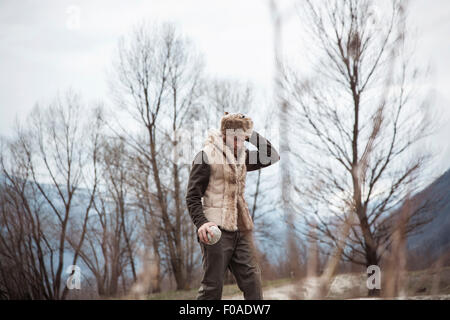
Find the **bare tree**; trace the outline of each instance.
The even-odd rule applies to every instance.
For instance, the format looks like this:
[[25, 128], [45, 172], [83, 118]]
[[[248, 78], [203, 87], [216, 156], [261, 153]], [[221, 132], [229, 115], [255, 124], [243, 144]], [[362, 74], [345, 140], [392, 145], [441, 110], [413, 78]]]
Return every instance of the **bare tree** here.
[[150, 170], [151, 183], [143, 196], [155, 200], [152, 211], [146, 213], [155, 215], [161, 222], [154, 227], [161, 227], [162, 235], [161, 239], [167, 250], [168, 265], [173, 273], [178, 289], [187, 289], [188, 258], [185, 246], [187, 241], [195, 241], [195, 236], [184, 231], [188, 215], [181, 200], [184, 193], [182, 182], [187, 180], [182, 177], [187, 174], [187, 166], [180, 165], [177, 159], [177, 155], [180, 142], [180, 133], [185, 124], [192, 116], [191, 108], [197, 99], [199, 82], [202, 68], [199, 58], [187, 40], [179, 35], [172, 25], [150, 28], [144, 24], [140, 24], [129, 38], [122, 39], [119, 46], [119, 57], [114, 69], [114, 77], [111, 83], [119, 110], [130, 116], [137, 129], [133, 132], [122, 122], [118, 122], [119, 129], [113, 129], [138, 156], [140, 161], [146, 162]]
[[128, 178], [130, 167], [128, 154], [124, 142], [119, 139], [109, 139], [102, 137], [101, 148], [99, 152], [99, 169], [101, 178], [93, 206], [95, 213], [90, 218], [85, 243], [80, 252], [81, 257], [96, 279], [98, 294], [103, 297], [114, 296], [124, 292], [120, 290], [119, 283], [121, 279], [126, 284], [128, 279], [132, 282], [136, 281], [137, 276], [135, 259], [137, 242], [137, 231], [136, 212], [131, 206]]
[[235, 80], [225, 79], [205, 78], [202, 82], [201, 88], [202, 92], [202, 96], [198, 104], [194, 107], [199, 110], [197, 118], [205, 128], [218, 127], [221, 118], [225, 112], [233, 113], [234, 112], [248, 113], [253, 108], [254, 91], [253, 86], [249, 83]]
[[[299, 168], [297, 182], [293, 187], [301, 200], [294, 203], [293, 209], [301, 215], [307, 229], [316, 226], [317, 232], [314, 237], [323, 244], [339, 248], [339, 230], [345, 221], [352, 221], [350, 216], [354, 214], [357, 218], [351, 226], [342, 255], [346, 259], [365, 266], [378, 265], [382, 256], [389, 248], [395, 228], [393, 223], [407, 194], [416, 192], [421, 186], [420, 179], [432, 155], [425, 149], [420, 150], [416, 147], [432, 132], [432, 122], [427, 109], [427, 100], [418, 95], [411, 99], [417, 91], [415, 85], [421, 74], [413, 64], [407, 49], [406, 16], [405, 2], [393, 0], [383, 10], [383, 15], [376, 16], [375, 11], [382, 4], [369, 1], [303, 1], [299, 11], [306, 23], [308, 37], [308, 49], [314, 57], [311, 61], [313, 75], [311, 79], [283, 65], [283, 98], [289, 105], [288, 118], [294, 120], [296, 126], [295, 135], [299, 137], [300, 144], [290, 141], [295, 146], [290, 153]], [[430, 220], [423, 214], [425, 207], [431, 206], [433, 201], [425, 201], [409, 215], [405, 234], [410, 232]], [[371, 290], [368, 294], [379, 294], [378, 290]]]
[[[46, 244], [44, 229], [41, 225], [45, 217], [40, 207], [36, 190], [28, 179], [29, 172], [24, 157], [13, 157], [20, 155], [22, 150], [19, 144], [8, 142], [6, 150], [2, 150], [1, 161], [2, 165], [0, 203], [0, 288], [2, 295], [5, 299], [43, 299], [50, 298], [51, 287], [46, 279], [47, 273], [44, 267], [49, 253], [49, 249]], [[37, 250], [31, 250], [33, 245]]]
[[[25, 126], [17, 129], [16, 136], [7, 142], [8, 153], [1, 158], [1, 167], [7, 193], [5, 193], [8, 208], [2, 212], [4, 227], [9, 232], [1, 232], [2, 243], [1, 260], [13, 267], [11, 271], [17, 281], [22, 281], [19, 291], [22, 297], [42, 299], [63, 299], [67, 297], [68, 289], [64, 281], [65, 266], [77, 264], [81, 247], [84, 241], [88, 218], [93, 204], [97, 183], [96, 169], [97, 157], [97, 144], [92, 149], [88, 146], [86, 134], [98, 126], [82, 121], [81, 115], [85, 113], [79, 97], [69, 91], [64, 97], [58, 96], [52, 104], [45, 108], [36, 106]], [[79, 231], [69, 241], [71, 230]], [[12, 252], [10, 248], [17, 248]]]
[[[160, 215], [158, 213], [158, 202], [157, 197], [150, 186], [152, 179], [152, 171], [150, 163], [138, 153], [131, 153], [130, 158], [132, 169], [128, 177], [128, 183], [134, 195], [132, 204], [139, 213], [138, 219], [140, 228], [142, 232], [141, 241], [146, 250], [142, 255], [149, 258], [142, 262], [143, 266], [141, 274], [137, 282], [146, 281], [149, 283], [139, 283], [134, 286], [142, 290], [146, 288], [147, 293], [153, 293], [161, 291], [162, 272], [161, 268], [162, 264], [161, 254], [162, 246], [162, 227]], [[146, 270], [151, 270], [153, 274], [143, 274]]]

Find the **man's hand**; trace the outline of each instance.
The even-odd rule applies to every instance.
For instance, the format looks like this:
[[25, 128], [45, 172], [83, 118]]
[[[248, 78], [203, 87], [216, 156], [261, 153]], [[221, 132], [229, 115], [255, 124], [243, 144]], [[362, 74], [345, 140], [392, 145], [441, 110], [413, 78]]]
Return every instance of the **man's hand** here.
[[212, 237], [213, 235], [213, 234], [209, 229], [209, 227], [213, 226], [217, 226], [218, 225], [212, 222], [206, 222], [208, 223], [204, 223], [198, 230], [198, 234], [199, 238], [203, 243], [208, 244], [209, 242], [209, 238], [208, 240], [207, 233], [209, 233]]

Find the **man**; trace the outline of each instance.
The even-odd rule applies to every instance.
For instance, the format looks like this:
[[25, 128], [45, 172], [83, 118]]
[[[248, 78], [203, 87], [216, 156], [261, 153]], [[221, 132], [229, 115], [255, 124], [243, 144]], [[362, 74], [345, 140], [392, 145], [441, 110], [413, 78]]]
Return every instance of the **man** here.
[[[269, 141], [253, 130], [253, 123], [252, 119], [240, 113], [230, 115], [226, 112], [220, 123], [220, 130], [211, 129], [201, 151], [195, 157], [190, 174], [186, 196], [186, 200], [190, 216], [197, 229], [198, 235], [197, 239], [200, 244], [203, 256], [202, 260], [204, 273], [197, 299], [211, 299], [218, 300], [222, 298], [223, 278], [228, 267], [232, 272], [245, 299], [256, 300], [262, 299], [261, 274], [256, 259], [252, 233], [253, 223], [247, 204], [244, 197], [246, 173], [266, 167], [280, 160], [280, 157]], [[208, 228], [212, 226], [218, 226], [222, 233], [220, 240], [212, 245], [208, 243], [207, 233], [213, 234]], [[250, 151], [244, 147], [244, 141], [248, 141], [257, 147], [258, 151]]]

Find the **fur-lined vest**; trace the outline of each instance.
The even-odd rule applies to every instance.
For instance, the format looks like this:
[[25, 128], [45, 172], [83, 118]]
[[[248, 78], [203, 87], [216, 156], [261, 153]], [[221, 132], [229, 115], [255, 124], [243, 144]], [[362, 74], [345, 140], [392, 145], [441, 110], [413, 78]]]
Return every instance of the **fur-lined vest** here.
[[211, 170], [208, 186], [202, 199], [202, 203], [205, 215], [208, 220], [229, 231], [238, 231], [253, 230], [253, 222], [251, 218], [247, 204], [244, 197], [246, 177], [247, 172], [245, 162], [246, 153], [244, 148], [240, 153], [236, 159], [232, 151], [223, 141], [220, 131], [212, 128], [204, 145], [203, 150], [206, 154]]

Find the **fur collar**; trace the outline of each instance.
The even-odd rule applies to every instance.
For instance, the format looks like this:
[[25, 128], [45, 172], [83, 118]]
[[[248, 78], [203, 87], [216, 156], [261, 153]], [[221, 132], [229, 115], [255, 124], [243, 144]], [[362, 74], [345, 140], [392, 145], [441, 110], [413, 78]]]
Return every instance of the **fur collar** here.
[[235, 158], [233, 150], [226, 145], [223, 140], [221, 132], [217, 129], [210, 129], [208, 132], [208, 136], [205, 142], [205, 146], [209, 144], [222, 153], [226, 155], [226, 164], [228, 164], [236, 171], [238, 165], [245, 165], [245, 159], [246, 155], [245, 148], [239, 153], [237, 159]]

